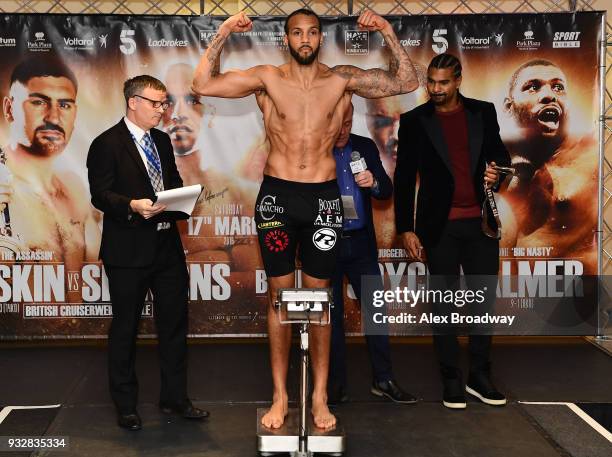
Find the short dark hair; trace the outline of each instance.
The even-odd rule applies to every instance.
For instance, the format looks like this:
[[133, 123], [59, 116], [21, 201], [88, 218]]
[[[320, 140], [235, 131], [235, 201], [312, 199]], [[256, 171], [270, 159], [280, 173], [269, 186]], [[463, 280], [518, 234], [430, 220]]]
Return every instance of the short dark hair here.
[[159, 80], [149, 75], [139, 75], [125, 81], [123, 91], [126, 102], [131, 98], [142, 93], [145, 88], [150, 87], [154, 89], [166, 92], [167, 90], [165, 85]]
[[21, 62], [14, 68], [10, 78], [9, 88], [16, 82], [26, 85], [32, 78], [39, 77], [64, 77], [70, 80], [74, 86], [75, 90], [78, 90], [78, 83], [75, 75], [71, 69], [61, 59], [54, 55], [46, 56], [33, 56], [26, 59]]
[[319, 30], [321, 31], [321, 21], [318, 15], [313, 11], [309, 9], [303, 8], [302, 8], [292, 12], [292, 13], [287, 16], [284, 26], [285, 34], [288, 34], [289, 32], [288, 24], [291, 18], [297, 15], [302, 15], [314, 17], [317, 19], [318, 25]]
[[524, 69], [535, 66], [548, 66], [559, 67], [552, 62], [548, 60], [542, 59], [533, 59], [519, 66], [512, 75], [510, 79], [508, 90], [508, 95], [511, 95], [516, 85], [517, 80], [519, 75]]
[[451, 54], [447, 53], [443, 53], [436, 56], [432, 59], [428, 67], [428, 71], [433, 68], [440, 69], [451, 68], [454, 77], [457, 78], [462, 75], [462, 67], [460, 62], [458, 58]]

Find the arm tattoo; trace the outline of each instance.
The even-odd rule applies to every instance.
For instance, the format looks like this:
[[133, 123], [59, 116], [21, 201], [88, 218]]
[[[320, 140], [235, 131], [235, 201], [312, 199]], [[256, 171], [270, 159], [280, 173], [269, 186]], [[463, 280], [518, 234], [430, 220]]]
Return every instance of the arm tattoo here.
[[415, 70], [409, 57], [394, 33], [385, 31], [383, 36], [391, 53], [388, 70], [377, 69], [363, 70], [353, 66], [343, 65], [334, 67], [332, 71], [344, 79], [348, 80], [347, 90], [353, 91], [358, 95], [368, 98], [376, 98], [390, 96], [410, 92], [418, 88], [418, 82]]

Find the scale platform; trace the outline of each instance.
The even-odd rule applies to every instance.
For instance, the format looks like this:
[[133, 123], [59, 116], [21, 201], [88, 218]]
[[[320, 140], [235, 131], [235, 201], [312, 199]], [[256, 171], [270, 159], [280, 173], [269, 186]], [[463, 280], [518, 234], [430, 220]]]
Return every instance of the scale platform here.
[[[268, 408], [257, 408], [257, 426], [258, 452], [263, 456], [273, 456], [278, 453], [297, 453], [299, 449], [299, 408], [290, 408], [288, 414], [282, 427], [278, 429], [269, 429], [261, 425], [261, 419], [268, 410]], [[309, 454], [320, 453], [324, 453], [331, 456], [341, 456], [345, 450], [345, 433], [339, 421], [333, 429], [328, 431], [317, 428], [314, 424], [312, 419], [312, 415], [308, 411], [307, 446], [307, 450]]]

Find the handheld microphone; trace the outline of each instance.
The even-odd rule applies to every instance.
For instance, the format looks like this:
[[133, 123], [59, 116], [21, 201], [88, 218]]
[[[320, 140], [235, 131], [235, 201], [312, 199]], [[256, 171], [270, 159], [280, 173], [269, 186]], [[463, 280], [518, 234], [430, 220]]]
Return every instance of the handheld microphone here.
[[367, 165], [365, 161], [361, 156], [359, 152], [354, 149], [351, 153], [351, 159], [350, 164], [351, 170], [354, 175], [366, 170], [367, 170]]

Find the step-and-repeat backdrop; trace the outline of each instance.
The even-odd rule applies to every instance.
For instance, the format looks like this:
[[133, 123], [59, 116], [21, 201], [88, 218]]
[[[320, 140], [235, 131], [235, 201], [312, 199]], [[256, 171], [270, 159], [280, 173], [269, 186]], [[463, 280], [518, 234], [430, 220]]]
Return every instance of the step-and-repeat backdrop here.
[[[192, 217], [181, 226], [190, 275], [190, 333], [197, 335], [262, 335], [266, 330], [267, 284], [257, 246], [254, 205], [268, 150], [261, 115], [254, 97], [230, 100], [200, 97], [190, 91], [192, 75], [199, 58], [223, 20], [215, 17], [158, 17], [3, 15], [0, 33], [0, 90], [3, 114], [0, 124], [0, 196], [8, 200], [0, 230], [0, 338], [104, 336], [112, 313], [104, 269], [97, 259], [102, 215], [91, 206], [87, 181], [86, 158], [91, 139], [121, 119], [126, 109], [121, 87], [126, 78], [147, 72], [165, 82], [171, 104], [159, 126], [172, 138], [178, 167], [186, 185], [200, 183], [206, 188]], [[598, 171], [599, 41], [601, 33], [601, 13], [431, 16], [400, 16], [388, 17], [419, 72], [421, 87], [411, 94], [374, 100], [355, 98], [354, 132], [374, 139], [387, 172], [394, 176], [399, 115], [426, 101], [426, 67], [434, 55], [448, 51], [460, 57], [464, 68], [462, 94], [490, 101], [496, 105], [502, 135], [518, 173], [497, 197], [504, 227], [501, 251], [500, 274], [529, 276], [597, 274]], [[324, 40], [319, 58], [326, 65], [349, 64], [364, 68], [385, 67], [389, 58], [381, 35], [358, 30], [355, 17], [323, 18]], [[221, 70], [287, 62], [288, 53], [282, 42], [284, 18], [256, 17], [252, 32], [232, 36], [222, 53]], [[375, 202], [374, 210], [381, 271], [387, 275], [407, 277], [425, 273], [425, 265], [407, 258], [394, 232], [392, 201]], [[537, 306], [508, 285], [497, 290], [508, 306], [534, 311]], [[593, 296], [574, 324], [559, 333], [594, 333], [582, 324], [592, 319], [597, 303]], [[348, 289], [346, 307], [347, 331], [359, 332], [359, 308]], [[154, 334], [154, 307], [149, 302], [143, 313], [142, 334]]]

